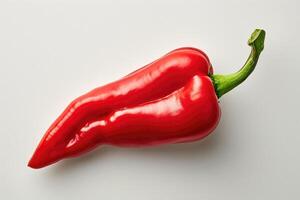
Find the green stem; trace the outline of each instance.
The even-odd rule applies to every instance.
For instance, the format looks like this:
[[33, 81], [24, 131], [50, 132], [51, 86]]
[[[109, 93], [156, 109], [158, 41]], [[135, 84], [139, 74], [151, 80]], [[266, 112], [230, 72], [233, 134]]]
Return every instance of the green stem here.
[[246, 62], [242, 68], [237, 72], [231, 74], [225, 75], [211, 75], [211, 78], [214, 84], [215, 90], [218, 97], [219, 98], [240, 84], [253, 72], [258, 61], [259, 56], [262, 51], [264, 47], [265, 31], [261, 29], [256, 29], [252, 34], [249, 40], [248, 41], [248, 45], [252, 47], [251, 53], [250, 54]]

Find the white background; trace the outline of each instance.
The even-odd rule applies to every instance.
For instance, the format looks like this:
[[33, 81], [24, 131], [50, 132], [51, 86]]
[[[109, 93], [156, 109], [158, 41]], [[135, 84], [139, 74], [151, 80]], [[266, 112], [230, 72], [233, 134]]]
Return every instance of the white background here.
[[[297, 0], [291, 1], [249, 1], [198, 1], [175, 1], [108, 1], [90, 0], [40, 1], [36, 0], [18, 1], [1, 0], [0, 5], [0, 149], [0, 199], [68, 199], [136, 199], [141, 200], [164, 199], [177, 200], [188, 199], [229, 200], [280, 199], [300, 199], [300, 136], [299, 121], [300, 79], [299, 4]], [[203, 141], [188, 144], [168, 145], [154, 148], [126, 149], [105, 146], [79, 158], [66, 160], [40, 170], [34, 170], [27, 167], [27, 162], [46, 129], [72, 99], [96, 87], [117, 79], [165, 54], [172, 49], [184, 46], [192, 46], [202, 49], [208, 54], [217, 73], [228, 73], [238, 70], [247, 58], [250, 48], [245, 44], [254, 28], [264, 28], [267, 33], [265, 49], [254, 72], [248, 80], [236, 89], [221, 98], [222, 118], [217, 129]]]

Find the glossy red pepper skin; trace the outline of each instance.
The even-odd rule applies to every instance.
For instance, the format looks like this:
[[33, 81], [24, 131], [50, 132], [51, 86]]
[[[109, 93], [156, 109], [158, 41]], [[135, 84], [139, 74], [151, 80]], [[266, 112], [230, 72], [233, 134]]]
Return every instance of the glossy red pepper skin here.
[[50, 127], [45, 134], [30, 161], [28, 165], [33, 168], [40, 168], [53, 163], [63, 158], [75, 156], [88, 151], [101, 144], [107, 144], [130, 147], [144, 146], [191, 141], [203, 138], [215, 128], [219, 120], [220, 113], [213, 85], [208, 75], [213, 72], [208, 57], [200, 50], [193, 48], [180, 48], [169, 53], [161, 58], [130, 74], [117, 81], [95, 89], [73, 101]]
[[235, 73], [224, 75], [215, 75], [208, 58], [202, 51], [194, 48], [183, 48], [172, 51], [161, 58], [130, 74], [117, 81], [95, 89], [73, 101], [48, 129], [28, 164], [31, 168], [41, 168], [65, 158], [77, 156], [102, 144], [107, 144], [124, 147], [139, 147], [173, 143], [188, 142], [201, 139], [209, 134], [218, 124], [220, 117], [220, 109], [218, 103], [219, 98], [243, 82], [253, 71], [264, 48], [265, 31], [261, 29], [256, 29], [248, 41], [248, 45], [252, 48], [249, 56], [243, 67]]

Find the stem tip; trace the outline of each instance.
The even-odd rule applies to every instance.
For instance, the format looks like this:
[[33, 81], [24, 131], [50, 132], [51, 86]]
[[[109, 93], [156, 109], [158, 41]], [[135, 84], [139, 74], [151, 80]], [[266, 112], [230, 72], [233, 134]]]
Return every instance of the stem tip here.
[[219, 98], [243, 82], [253, 71], [254, 70], [261, 52], [263, 51], [264, 47], [264, 42], [266, 33], [264, 30], [260, 29], [256, 29], [251, 35], [248, 41], [248, 45], [252, 47], [251, 52], [246, 62], [242, 68], [237, 72], [231, 74], [225, 75], [211, 75], [211, 78], [213, 82], [217, 96]]

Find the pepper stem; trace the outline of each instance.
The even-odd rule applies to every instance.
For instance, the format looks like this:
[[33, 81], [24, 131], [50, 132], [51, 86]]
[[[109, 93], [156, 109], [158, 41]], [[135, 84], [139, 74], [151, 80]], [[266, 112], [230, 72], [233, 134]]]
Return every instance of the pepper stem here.
[[252, 73], [255, 68], [256, 64], [257, 64], [260, 53], [263, 51], [264, 47], [265, 31], [261, 29], [256, 29], [252, 34], [249, 40], [248, 39], [248, 44], [252, 49], [250, 54], [246, 62], [242, 68], [237, 72], [231, 74], [225, 75], [211, 75], [211, 78], [213, 82], [217, 96], [219, 98], [240, 84]]

